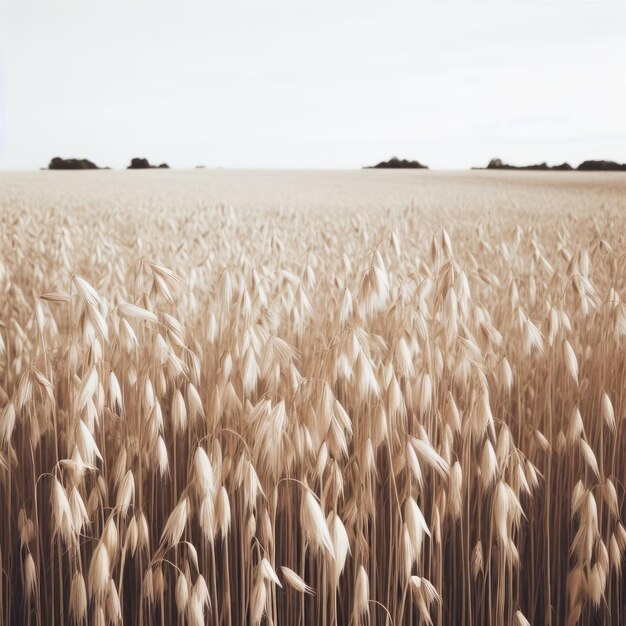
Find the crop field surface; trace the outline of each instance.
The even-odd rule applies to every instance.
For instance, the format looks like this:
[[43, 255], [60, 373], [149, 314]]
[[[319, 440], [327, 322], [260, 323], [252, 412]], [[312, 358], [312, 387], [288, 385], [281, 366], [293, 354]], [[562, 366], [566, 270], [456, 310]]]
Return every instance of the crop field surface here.
[[570, 172], [285, 171], [181, 170], [0, 173], [0, 624], [32, 625], [399, 626], [403, 625], [574, 626], [626, 624], [626, 585], [623, 574], [626, 534], [626, 174]]

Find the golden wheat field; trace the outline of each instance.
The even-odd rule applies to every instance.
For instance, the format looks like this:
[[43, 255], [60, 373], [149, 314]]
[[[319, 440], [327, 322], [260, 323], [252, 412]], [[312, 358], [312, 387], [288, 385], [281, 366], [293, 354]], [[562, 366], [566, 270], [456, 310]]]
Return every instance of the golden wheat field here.
[[626, 623], [626, 586], [622, 572], [626, 542], [626, 175], [585, 173], [282, 172], [200, 170], [194, 171], [0, 173], [0, 612], [2, 624], [37, 625], [393, 626], [410, 625], [564, 626]]

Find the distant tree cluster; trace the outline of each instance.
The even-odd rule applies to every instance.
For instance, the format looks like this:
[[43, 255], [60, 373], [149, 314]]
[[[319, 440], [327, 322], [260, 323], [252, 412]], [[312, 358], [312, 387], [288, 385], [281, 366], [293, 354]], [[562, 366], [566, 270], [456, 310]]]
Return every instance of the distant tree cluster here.
[[[559, 165], [550, 166], [545, 162], [539, 164], [535, 164], [522, 166], [516, 166], [505, 163], [500, 158], [495, 158], [490, 160], [485, 169], [518, 170], [535, 170], [542, 171], [546, 170], [561, 171], [573, 171], [574, 169], [570, 164], [565, 162]], [[621, 164], [613, 161], [599, 160], [590, 160], [582, 162], [576, 169], [579, 171], [626, 171], [626, 164]], [[476, 169], [484, 169], [482, 168], [473, 168]]]
[[[93, 162], [87, 159], [70, 158], [66, 159], [59, 157], [54, 157], [49, 164], [48, 169], [53, 170], [78, 170], [109, 169], [111, 168], [100, 168]], [[151, 165], [147, 158], [133, 158], [127, 169], [165, 169], [169, 168], [168, 163], [162, 163], [158, 165]]]
[[144, 158], [133, 158], [130, 164], [126, 169], [168, 169], [169, 165], [166, 163], [162, 163], [158, 165], [153, 165], [149, 163], [148, 159]]
[[589, 160], [581, 163], [577, 169], [581, 171], [626, 171], [626, 163], [621, 164], [613, 161], [599, 160]]
[[87, 159], [78, 159], [74, 158], [64, 159], [60, 157], [54, 157], [49, 164], [48, 169], [53, 170], [74, 170], [101, 169], [93, 162]]
[[555, 170], [566, 171], [573, 170], [572, 166], [565, 162], [559, 165], [554, 166], [550, 166], [545, 162], [539, 164], [535, 164], [523, 166], [515, 166], [504, 163], [501, 159], [495, 158], [490, 161], [486, 169], [496, 169], [519, 170], [517, 169], [526, 170]]
[[365, 169], [428, 169], [428, 166], [422, 164], [415, 160], [400, 159], [395, 156], [387, 161], [383, 161], [373, 166], [366, 167]]

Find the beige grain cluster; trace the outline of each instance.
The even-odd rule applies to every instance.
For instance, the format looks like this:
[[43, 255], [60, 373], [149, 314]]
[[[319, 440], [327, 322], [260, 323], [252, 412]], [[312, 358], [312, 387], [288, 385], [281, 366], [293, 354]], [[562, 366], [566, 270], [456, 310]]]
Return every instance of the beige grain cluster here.
[[3, 196], [0, 211], [0, 623], [48, 625], [246, 625], [304, 626], [437, 624], [538, 625], [623, 624], [626, 620], [626, 589], [622, 573], [625, 547], [626, 416], [626, 219], [616, 210], [563, 211], [542, 223], [518, 209], [498, 208], [488, 219], [452, 208], [441, 219], [417, 207], [318, 209], [165, 205], [149, 195], [116, 197], [112, 189], [101, 211], [60, 195], [14, 211], [14, 197]]

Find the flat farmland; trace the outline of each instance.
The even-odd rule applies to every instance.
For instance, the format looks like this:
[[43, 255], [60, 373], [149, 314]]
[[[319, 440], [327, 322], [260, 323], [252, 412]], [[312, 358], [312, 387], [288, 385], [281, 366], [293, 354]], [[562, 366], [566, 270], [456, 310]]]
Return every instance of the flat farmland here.
[[0, 498], [1, 616], [6, 624], [270, 624], [292, 626], [350, 624], [622, 624], [626, 618], [623, 567], [626, 505], [626, 174], [570, 172], [287, 171], [197, 170], [0, 173]]

